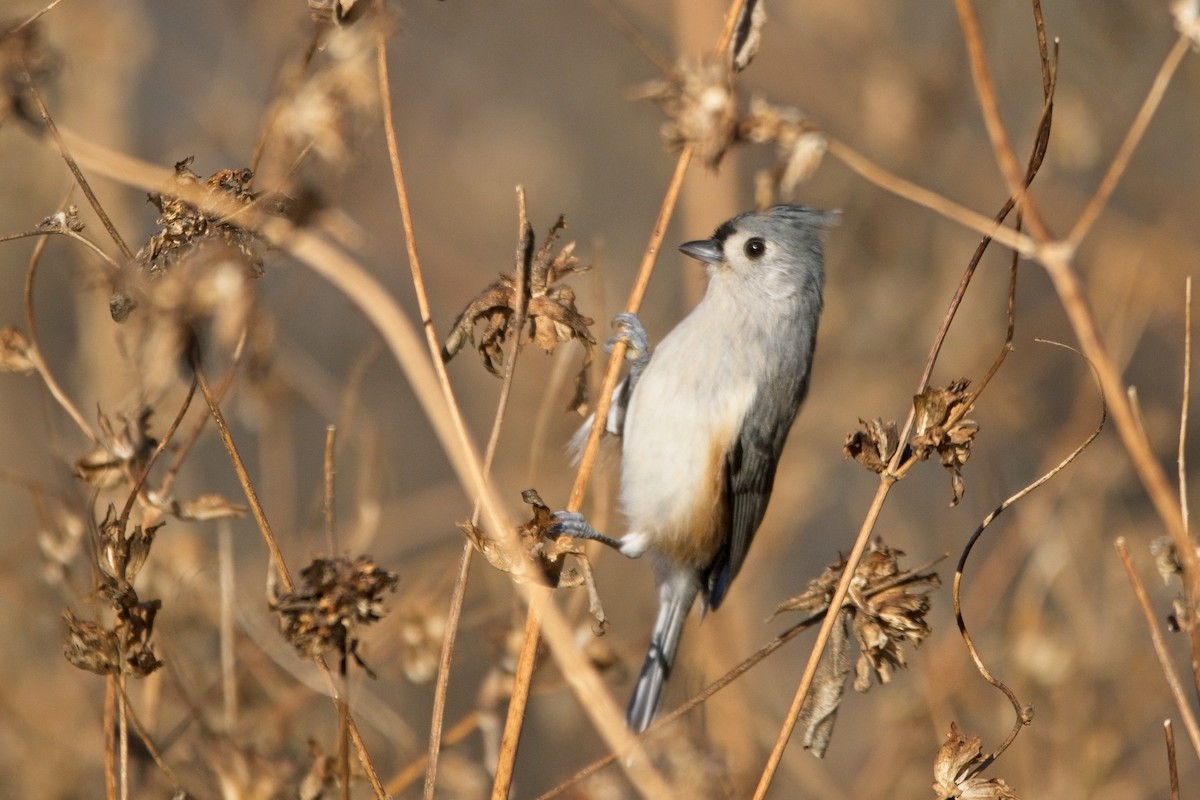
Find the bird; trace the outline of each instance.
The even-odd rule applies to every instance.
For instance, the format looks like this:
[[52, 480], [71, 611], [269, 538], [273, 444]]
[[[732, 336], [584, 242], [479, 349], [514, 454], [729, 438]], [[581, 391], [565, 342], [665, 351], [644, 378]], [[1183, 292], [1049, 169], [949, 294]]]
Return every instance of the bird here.
[[[708, 281], [704, 297], [651, 352], [644, 328], [635, 314], [621, 313], [613, 320], [617, 333], [607, 346], [624, 341], [631, 364], [627, 377], [617, 386], [605, 426], [607, 432], [621, 437], [620, 500], [628, 532], [618, 540], [594, 529], [580, 512], [555, 512], [550, 534], [598, 541], [633, 559], [650, 553], [658, 592], [658, 610], [646, 657], [626, 713], [626, 724], [635, 734], [646, 730], [657, 712], [675, 660], [686, 619], [698, 598], [702, 613], [719, 608], [742, 566], [767, 509], [785, 439], [807, 394], [824, 292], [824, 242], [827, 229], [840, 219], [840, 212], [785, 204], [739, 214], [718, 226], [710, 238], [683, 243], [678, 249], [706, 266]], [[574, 438], [577, 451], [595, 420], [589, 419]]]

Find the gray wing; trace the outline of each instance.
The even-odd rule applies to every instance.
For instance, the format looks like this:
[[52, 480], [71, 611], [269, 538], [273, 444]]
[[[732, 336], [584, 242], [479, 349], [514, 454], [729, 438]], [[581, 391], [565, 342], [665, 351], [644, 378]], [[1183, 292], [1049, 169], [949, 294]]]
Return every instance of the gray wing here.
[[729, 534], [726, 545], [718, 555], [707, 576], [708, 602], [714, 610], [720, 605], [731, 583], [740, 570], [755, 534], [764, 517], [771, 494], [778, 461], [789, 431], [808, 388], [808, 376], [806, 371], [796, 379], [786, 382], [772, 382], [755, 400], [747, 414], [746, 419], [726, 458], [726, 489], [729, 506]]

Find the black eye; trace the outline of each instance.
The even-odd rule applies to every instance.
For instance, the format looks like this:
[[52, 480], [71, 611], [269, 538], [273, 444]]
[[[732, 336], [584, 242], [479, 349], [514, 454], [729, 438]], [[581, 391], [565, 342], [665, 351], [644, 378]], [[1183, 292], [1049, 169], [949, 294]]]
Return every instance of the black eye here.
[[762, 238], [754, 237], [747, 240], [744, 246], [744, 252], [749, 259], [758, 259], [766, 252], [766, 244]]

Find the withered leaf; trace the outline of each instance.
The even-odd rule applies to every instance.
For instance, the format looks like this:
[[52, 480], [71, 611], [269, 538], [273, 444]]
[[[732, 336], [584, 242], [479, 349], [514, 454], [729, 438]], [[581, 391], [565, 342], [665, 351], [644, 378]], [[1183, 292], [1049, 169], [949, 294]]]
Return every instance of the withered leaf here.
[[[457, 524], [478, 552], [482, 554], [494, 568], [509, 574], [519, 583], [534, 583], [562, 588], [586, 587], [589, 598], [589, 610], [595, 621], [594, 627], [597, 634], [602, 633], [608, 624], [582, 543], [568, 537], [550, 538], [548, 533], [553, 522], [550, 509], [533, 488], [522, 491], [522, 500], [533, 509], [531, 518], [516, 529], [520, 551], [513, 553], [510, 545], [492, 538], [470, 521]], [[578, 558], [579, 570], [564, 569], [564, 558], [567, 554]], [[531, 573], [531, 567], [536, 569], [538, 573]]]
[[848, 435], [843, 450], [844, 458], [852, 458], [869, 470], [878, 474], [885, 472], [896, 450], [899, 435], [895, 421], [884, 422], [880, 417], [869, 421], [860, 418], [859, 422], [863, 425], [863, 429], [855, 431]]
[[[854, 574], [835, 629], [839, 636], [829, 644], [830, 662], [819, 667], [820, 672], [813, 687], [803, 709], [806, 745], [820, 757], [827, 746], [850, 667], [850, 631], [857, 642], [859, 654], [855, 667], [854, 690], [865, 693], [871, 686], [873, 676], [881, 683], [889, 682], [892, 668], [907, 666], [900, 645], [906, 642], [915, 648], [931, 633], [925, 618], [930, 606], [928, 594], [941, 583], [937, 574], [901, 569], [898, 560], [903, 553], [887, 546], [877, 539], [861, 560]], [[840, 558], [808, 584], [804, 592], [780, 604], [775, 613], [786, 611], [818, 612], [827, 609], [847, 563]]]
[[819, 664], [810, 689], [802, 706], [798, 722], [803, 730], [803, 746], [818, 758], [823, 758], [829, 746], [836, 718], [844, 693], [844, 686], [850, 670], [850, 642], [849, 629], [852, 614], [848, 608], [843, 608], [833, 628], [829, 642]]
[[248, 507], [232, 503], [217, 493], [209, 493], [197, 497], [191, 500], [173, 504], [171, 513], [182, 520], [207, 521], [245, 517], [248, 512]]
[[585, 349], [584, 361], [576, 381], [576, 394], [570, 406], [575, 410], [586, 401], [579, 399], [580, 392], [586, 395], [586, 370], [592, 360], [595, 341], [589, 330], [593, 320], [577, 312], [575, 291], [560, 281], [567, 276], [588, 270], [574, 254], [575, 243], [568, 243], [554, 254], [559, 233], [565, 228], [565, 219], [560, 216], [550, 230], [541, 247], [534, 252], [531, 245], [522, 252], [527, 263], [517, 266], [528, 274], [525, 321], [520, 332], [513, 331], [519, 300], [517, 275], [502, 275], [473, 299], [454, 321], [443, 345], [441, 357], [448, 362], [469, 343], [474, 343], [486, 370], [499, 377], [505, 360], [504, 345], [519, 332], [518, 344], [533, 343], [547, 352], [553, 352], [560, 343], [577, 340]]
[[1019, 800], [1015, 792], [1001, 779], [986, 780], [974, 774], [984, 763], [981, 747], [981, 739], [977, 736], [966, 738], [952, 721], [950, 732], [935, 758], [933, 791], [938, 798], [961, 798], [965, 800]]
[[762, 29], [767, 19], [763, 0], [747, 0], [742, 9], [730, 47], [731, 61], [734, 71], [740, 72], [746, 68], [757, 54], [762, 41]]
[[19, 329], [10, 326], [0, 329], [0, 371], [27, 374], [35, 371], [36, 366], [30, 354], [30, 344]]
[[970, 382], [965, 379], [958, 379], [945, 388], [927, 387], [921, 394], [914, 396], [915, 428], [909, 444], [916, 458], [924, 460], [936, 451], [943, 467], [950, 473], [953, 493], [952, 506], [961, 500], [964, 490], [961, 469], [969, 457], [972, 444], [979, 427], [976, 422], [965, 418], [973, 407], [974, 395], [966, 390]]

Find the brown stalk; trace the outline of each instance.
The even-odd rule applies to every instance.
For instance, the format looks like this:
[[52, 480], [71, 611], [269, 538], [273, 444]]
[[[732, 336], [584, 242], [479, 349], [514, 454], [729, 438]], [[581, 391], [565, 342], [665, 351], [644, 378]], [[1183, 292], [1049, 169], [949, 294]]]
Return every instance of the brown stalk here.
[[9, 31], [10, 34], [14, 34], [33, 24], [39, 19], [60, 4], [64, 0], [53, 0], [50, 3], [38, 11]]
[[179, 410], [166, 431], [147, 460], [136, 479], [120, 515], [118, 525], [121, 531], [125, 531], [134, 503], [146, 481], [152, 468], [171, 441], [190, 406], [197, 387], [197, 382], [194, 375], [184, 400]]
[[[330, 281], [357, 305], [384, 337], [411, 384], [463, 485], [482, 502], [483, 517], [492, 536], [511, 545], [515, 530], [483, 474], [480, 457], [462, 419], [442, 360], [417, 254], [409, 201], [393, 127], [386, 66], [386, 41], [381, 34], [377, 48], [385, 132], [406, 242], [406, 247], [426, 339], [426, 348], [420, 346], [409, 322], [379, 283], [336, 249], [306, 231], [294, 229], [281, 220], [268, 220], [263, 226], [263, 234]], [[542, 627], [551, 650], [570, 685], [606, 742], [615, 750], [624, 746], [631, 740], [620, 715], [594, 667], [578, 651], [566, 621], [553, 605], [547, 603]], [[634, 785], [646, 796], [667, 796], [666, 783], [647, 762], [624, 764]], [[538, 589], [517, 585], [522, 597], [533, 606]], [[425, 348], [429, 356], [417, 355]]]
[[47, 242], [47, 238], [43, 237], [36, 243], [27, 268], [24, 287], [24, 307], [29, 344], [28, 353], [29, 357], [52, 396], [67, 413], [88, 439], [94, 444], [99, 443], [99, 438], [59, 384], [42, 357], [39, 342], [34, 313], [33, 296], [34, 279]]
[[[986, 376], [974, 393], [977, 399], [1010, 350], [1015, 322], [1016, 253], [1028, 238], [1016, 230], [1001, 227], [1001, 223], [1017, 202], [1015, 195], [1009, 199], [993, 219], [982, 225], [973, 224], [983, 217], [879, 168], [846, 146], [830, 139], [829, 150], [866, 178], [885, 181], [880, 184], [922, 204], [932, 200], [937, 208], [953, 211], [952, 218], [973, 220], [968, 226], [983, 230], [985, 236], [968, 265], [936, 333], [916, 390], [918, 394], [926, 387], [944, 341], [982, 255], [992, 241], [1006, 243], [1015, 250], [1008, 299], [1008, 324], [1005, 343]], [[769, 789], [795, 726], [836, 620], [832, 614], [823, 621], [793, 700], [756, 788], [755, 800], [761, 800]], [[879, 514], [891, 488], [916, 461], [901, 462], [905, 450], [898, 447], [887, 470], [880, 477], [880, 484], [855, 541], [842, 576], [831, 600], [830, 608], [840, 608], [849, 590], [851, 580], [872, 533]], [[1024, 186], [1031, 183], [1042, 163], [1049, 139], [1056, 71], [1045, 48], [1044, 28], [1039, 4], [1034, 0], [1034, 13], [1046, 96], [1038, 132], [1024, 177]], [[907, 441], [915, 420], [915, 411], [911, 408], [898, 441]], [[961, 413], [966, 414], [971, 404], [965, 404]]]
[[23, 64], [29, 91], [35, 102], [43, 121], [53, 138], [64, 161], [107, 231], [127, 260], [132, 261], [134, 256], [105, 211], [69, 150], [65, 141], [53, 120], [36, 87], [32, 74], [27, 64]]
[[331, 424], [326, 427], [323, 470], [324, 478], [323, 512], [326, 542], [326, 549], [331, 557], [335, 555], [335, 459], [336, 425]]
[[[522, 348], [521, 339], [528, 307], [528, 284], [533, 241], [532, 225], [528, 221], [525, 192], [523, 186], [517, 186], [518, 219], [518, 242], [515, 257], [515, 273], [516, 301], [511, 328], [513, 335], [512, 353], [508, 356], [490, 436], [485, 449], [483, 468], [485, 476], [490, 474], [507, 410], [517, 361]], [[459, 569], [451, 600], [439, 663], [438, 677], [435, 686], [434, 705], [423, 793], [425, 800], [431, 800], [434, 796], [450, 670], [474, 548], [470, 541], [465, 541], [460, 559]], [[478, 527], [482, 514], [482, 501], [477, 497], [472, 514], [471, 524]], [[499, 762], [504, 763], [504, 742], [502, 742]]]
[[1136, 598], [1145, 618], [1148, 631], [1163, 674], [1192, 743], [1195, 752], [1200, 754], [1200, 728], [1182, 683], [1173, 665], [1155, 613], [1128, 551], [1124, 537], [1119, 537], [1113, 542], [1124, 567]]
[[[256, 522], [264, 539], [281, 584], [288, 593], [295, 593], [295, 585], [242, 459], [200, 363], [198, 355], [193, 351], [191, 355], [191, 367], [233, 466]], [[348, 731], [360, 761], [376, 795], [381, 800], [386, 796], [354, 720], [348, 718]], [[341, 696], [325, 659], [319, 657], [315, 659], [336, 706]]]
[[1168, 718], [1163, 723], [1168, 765], [1169, 779], [1170, 800], [1179, 800], [1179, 781], [1174, 732], [1171, 722]]
[[1015, 717], [1014, 724], [1005, 740], [977, 766], [976, 773], [980, 772], [1002, 754], [1015, 739], [1023, 727], [1032, 721], [1032, 711], [1023, 706], [1010, 687], [994, 676], [984, 663], [967, 628], [962, 612], [961, 595], [962, 578], [966, 563], [974, 547], [990, 524], [1006, 510], [1052, 479], [1076, 459], [1101, 434], [1107, 419], [1107, 412], [1102, 405], [1101, 418], [1092, 433], [1065, 458], [1037, 479], [1003, 501], [992, 512], [986, 516], [968, 540], [960, 556], [953, 580], [952, 595], [955, 618], [962, 639], [977, 669], [986, 681], [1005, 695], [1013, 706]]

